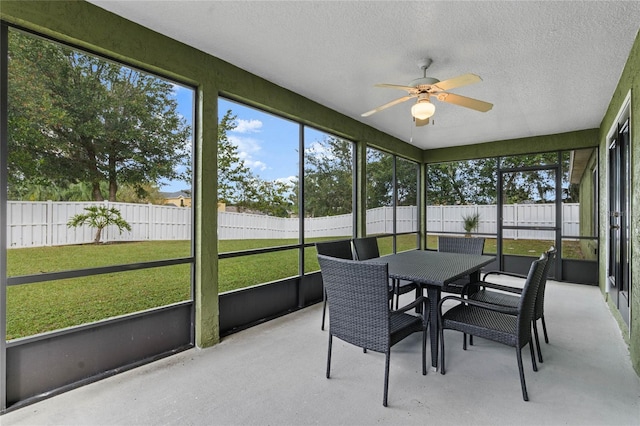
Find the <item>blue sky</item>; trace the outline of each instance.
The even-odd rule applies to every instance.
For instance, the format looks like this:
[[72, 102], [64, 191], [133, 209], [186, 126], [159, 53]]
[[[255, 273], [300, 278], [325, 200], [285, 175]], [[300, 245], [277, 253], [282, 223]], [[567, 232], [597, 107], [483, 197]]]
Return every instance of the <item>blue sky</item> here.
[[[235, 129], [227, 134], [232, 143], [238, 147], [238, 152], [247, 167], [256, 175], [265, 180], [281, 180], [288, 181], [298, 175], [298, 156], [299, 124], [285, 119], [223, 98], [219, 98], [218, 121], [230, 109], [235, 116], [237, 125]], [[178, 112], [186, 118], [187, 122], [192, 123], [193, 97], [194, 93], [191, 89], [175, 85], [175, 92], [178, 103]], [[162, 192], [173, 192], [188, 189], [189, 185], [181, 181], [171, 181], [161, 187]], [[321, 140], [324, 134], [307, 127], [305, 135], [307, 141]]]

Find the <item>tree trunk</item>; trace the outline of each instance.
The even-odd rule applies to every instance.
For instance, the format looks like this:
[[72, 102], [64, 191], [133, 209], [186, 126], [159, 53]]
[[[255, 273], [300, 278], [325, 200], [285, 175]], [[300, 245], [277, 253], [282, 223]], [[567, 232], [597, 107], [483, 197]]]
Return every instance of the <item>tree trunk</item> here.
[[94, 240], [94, 244], [98, 244], [100, 243], [102, 228], [97, 228], [96, 234]]
[[114, 202], [116, 201], [116, 197], [118, 186], [116, 181], [112, 179], [109, 183], [109, 200], [110, 202]]
[[118, 188], [116, 167], [115, 154], [111, 153], [109, 156], [109, 202], [115, 202]]
[[99, 182], [92, 182], [92, 196], [95, 202], [96, 201], [104, 201], [104, 198], [101, 192]]

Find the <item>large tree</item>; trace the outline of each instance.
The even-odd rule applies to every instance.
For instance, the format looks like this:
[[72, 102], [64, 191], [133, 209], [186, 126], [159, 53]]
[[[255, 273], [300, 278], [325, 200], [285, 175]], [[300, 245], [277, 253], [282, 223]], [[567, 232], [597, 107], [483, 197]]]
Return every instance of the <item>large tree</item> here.
[[[482, 204], [497, 204], [497, 158], [487, 158], [486, 159], [430, 164], [427, 168], [427, 203], [431, 205]], [[553, 201], [555, 186], [555, 171], [551, 169], [535, 170], [537, 166], [558, 163], [557, 152], [500, 157], [502, 170], [522, 168], [529, 169], [524, 171], [505, 171], [502, 175], [503, 203], [507, 204], [528, 202], [545, 203]], [[564, 156], [561, 161], [564, 182], [568, 181], [569, 160], [568, 156]], [[575, 196], [575, 188], [564, 189], [562, 196], [564, 202], [571, 202]]]
[[367, 148], [366, 179], [366, 205], [367, 209], [393, 205], [393, 155], [373, 148]]
[[496, 197], [495, 171], [496, 163], [495, 159], [476, 160], [431, 164], [427, 166], [427, 203], [431, 205], [482, 204], [494, 204]]
[[237, 204], [242, 197], [243, 183], [253, 180], [253, 175], [240, 156], [237, 145], [230, 140], [228, 133], [234, 130], [237, 125], [237, 116], [233, 114], [232, 110], [227, 110], [223, 117], [219, 120], [218, 127], [218, 145], [217, 158], [218, 174], [217, 172], [218, 187], [217, 194], [218, 198], [218, 202], [223, 202], [227, 204]]
[[291, 184], [277, 180], [271, 181], [265, 180], [257, 176], [247, 167], [238, 150], [237, 144], [229, 137], [228, 133], [233, 131], [237, 126], [237, 116], [233, 114], [232, 110], [227, 110], [218, 123], [218, 151], [217, 155], [218, 173], [218, 201], [238, 207], [242, 211], [248, 210], [279, 217], [287, 217], [293, 209], [293, 203], [290, 198], [291, 190]]
[[[61, 187], [76, 183], [90, 184], [93, 199], [115, 201], [119, 186], [125, 185], [135, 187], [142, 193], [146, 185], [157, 183], [162, 179], [183, 179], [189, 171], [191, 153], [189, 145], [190, 128], [178, 112], [172, 84], [150, 75], [19, 32], [11, 32], [9, 40], [9, 189], [18, 192], [23, 187], [32, 184], [54, 184]], [[103, 182], [107, 182], [107, 190], [103, 190]]]
[[305, 165], [304, 170], [305, 216], [310, 217], [331, 216], [351, 213], [353, 209], [352, 203], [353, 193], [353, 150], [352, 143], [344, 139], [328, 136], [321, 140], [315, 141], [305, 150], [304, 157]]

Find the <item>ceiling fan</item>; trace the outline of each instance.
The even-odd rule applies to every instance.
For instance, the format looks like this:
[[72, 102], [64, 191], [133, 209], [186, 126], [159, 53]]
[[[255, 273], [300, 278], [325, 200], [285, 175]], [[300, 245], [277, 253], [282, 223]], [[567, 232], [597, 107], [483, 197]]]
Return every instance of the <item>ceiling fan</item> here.
[[406, 86], [402, 85], [388, 84], [376, 84], [375, 87], [383, 87], [404, 90], [408, 92], [408, 95], [392, 101], [362, 114], [362, 117], [367, 117], [375, 113], [413, 98], [417, 98], [417, 102], [411, 107], [411, 112], [416, 122], [416, 126], [423, 126], [429, 123], [429, 118], [435, 113], [435, 106], [431, 103], [430, 98], [433, 97], [439, 101], [453, 104], [476, 110], [482, 112], [486, 112], [492, 109], [493, 104], [479, 100], [455, 94], [446, 92], [451, 89], [483, 81], [478, 75], [472, 74], [466, 74], [443, 81], [430, 77], [426, 77], [426, 70], [432, 64], [432, 59], [424, 58], [417, 63], [419, 67], [423, 72], [423, 77], [414, 80]]

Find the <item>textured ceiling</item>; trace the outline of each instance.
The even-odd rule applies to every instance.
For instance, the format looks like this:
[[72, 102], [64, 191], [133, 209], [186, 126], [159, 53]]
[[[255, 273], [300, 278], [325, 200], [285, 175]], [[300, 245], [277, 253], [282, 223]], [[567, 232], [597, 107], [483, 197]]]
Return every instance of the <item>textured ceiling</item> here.
[[[424, 149], [452, 146], [564, 132], [599, 127], [640, 26], [640, 1], [603, 1], [529, 1], [422, 1], [416, 2], [394, 1], [128, 1], [92, 0], [96, 5], [224, 60], [353, 118]], [[359, 116], [364, 112], [404, 95], [403, 91], [372, 87], [377, 83], [406, 84], [422, 75], [416, 63], [424, 56], [434, 60], [426, 75], [443, 80], [467, 73], [479, 74], [484, 81], [450, 91], [493, 103], [493, 110], [483, 113], [436, 101], [434, 125], [414, 128], [410, 114], [411, 100], [365, 118]]]

